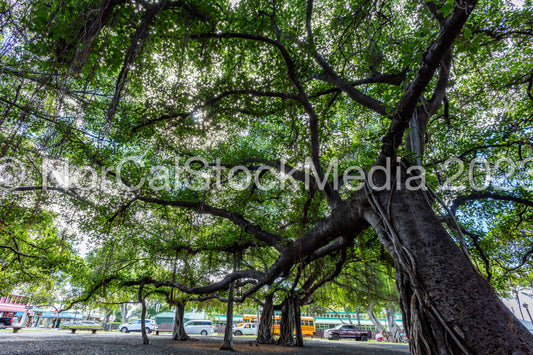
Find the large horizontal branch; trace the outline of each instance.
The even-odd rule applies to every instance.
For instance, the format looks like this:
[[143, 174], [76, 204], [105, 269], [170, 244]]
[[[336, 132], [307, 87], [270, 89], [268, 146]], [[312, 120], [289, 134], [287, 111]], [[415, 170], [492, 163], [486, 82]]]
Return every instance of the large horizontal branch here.
[[265, 278], [265, 274], [256, 270], [242, 270], [233, 272], [227, 275], [221, 280], [205, 286], [199, 286], [193, 287], [184, 285], [175, 281], [165, 280], [161, 280], [161, 281], [150, 278], [145, 278], [141, 280], [131, 280], [122, 282], [122, 286], [133, 286], [143, 284], [145, 285], [150, 284], [156, 287], [171, 287], [176, 288], [185, 293], [192, 294], [207, 294], [222, 290], [228, 287], [229, 284], [234, 281], [240, 279], [246, 279], [261, 280]]
[[385, 116], [391, 113], [392, 109], [382, 102], [367, 95], [356, 89], [351, 83], [339, 76], [321, 55], [317, 51], [314, 55], [315, 60], [324, 70], [326, 74], [326, 80], [337, 87], [337, 89], [348, 95], [351, 99], [365, 107], [370, 109], [379, 114]]
[[308, 256], [304, 261], [308, 263], [314, 260], [321, 258], [334, 252], [340, 250], [345, 249], [353, 243], [353, 239], [344, 237], [341, 236], [329, 244], [317, 250], [313, 253]]
[[279, 236], [262, 230], [260, 226], [255, 225], [243, 217], [241, 214], [214, 207], [200, 202], [179, 201], [171, 200], [167, 200], [151, 197], [136, 196], [136, 199], [140, 201], [166, 206], [180, 207], [194, 210], [198, 213], [203, 214], [208, 214], [224, 218], [232, 222], [236, 225], [242, 228], [245, 232], [255, 236], [261, 241], [268, 245], [280, 250], [282, 238]]
[[347, 235], [352, 237], [364, 230], [368, 225], [356, 208], [351, 207], [346, 203], [342, 203], [335, 209], [329, 217], [326, 217], [300, 238], [284, 245], [277, 260], [272, 265], [266, 273], [250, 270], [234, 272], [212, 286], [205, 286], [201, 288], [196, 288], [186, 287], [170, 281], [156, 284], [154, 282], [155, 287], [166, 286], [177, 287], [182, 291], [187, 293], [202, 294], [214, 293], [228, 287], [229, 283], [237, 279], [247, 278], [257, 280], [253, 287], [244, 292], [240, 298], [242, 300], [259, 290], [263, 286], [273, 284], [277, 278], [287, 278], [292, 266], [300, 260], [313, 253], [318, 249], [328, 244], [332, 240], [341, 235]]
[[504, 38], [512, 37], [533, 36], [533, 30], [529, 29], [519, 30], [509, 30], [505, 28], [487, 28], [474, 30], [471, 32], [475, 34], [480, 33], [485, 34], [490, 37], [496, 40], [500, 40]]
[[[461, 159], [461, 160], [465, 158], [468, 154], [482, 150], [493, 148], [503, 148], [510, 147], [514, 145], [522, 146], [523, 145], [530, 145], [525, 141], [511, 141], [511, 142], [495, 144], [488, 144], [476, 146], [468, 149], [457, 155], [457, 158]], [[434, 166], [446, 162], [449, 158], [445, 159], [440, 159], [432, 162], [426, 165], [428, 167]]]
[[468, 195], [460, 196], [455, 199], [449, 208], [452, 214], [455, 214], [456, 210], [462, 205], [469, 201], [489, 199], [497, 200], [502, 201], [506, 201], [518, 203], [526, 206], [533, 207], [533, 201], [517, 196], [507, 195], [491, 192], [482, 192], [478, 193], [472, 193]]
[[[357, 80], [349, 82], [349, 85], [353, 87], [368, 84], [387, 84], [391, 85], [398, 86], [404, 81], [406, 77], [404, 73], [396, 74], [373, 73], [373, 75], [367, 78]], [[333, 88], [322, 90], [310, 95], [311, 99], [312, 98], [323, 96], [329, 94], [342, 92], [341, 88]]]
[[18, 250], [11, 246], [7, 245], [1, 245], [0, 243], [0, 249], [5, 249], [9, 250], [15, 254], [22, 257], [32, 258], [41, 259], [47, 259], [47, 258], [41, 255], [33, 255], [24, 253]]
[[261, 97], [279, 98], [283, 100], [295, 100], [299, 101], [300, 99], [299, 95], [279, 92], [270, 92], [251, 89], [242, 90], [231, 90], [225, 91], [218, 95], [208, 100], [203, 104], [195, 106], [191, 111], [166, 115], [161, 116], [157, 118], [151, 119], [133, 128], [132, 131], [135, 132], [141, 128], [158, 122], [179, 118], [187, 118], [202, 109], [213, 105], [224, 98], [236, 95], [245, 95]]

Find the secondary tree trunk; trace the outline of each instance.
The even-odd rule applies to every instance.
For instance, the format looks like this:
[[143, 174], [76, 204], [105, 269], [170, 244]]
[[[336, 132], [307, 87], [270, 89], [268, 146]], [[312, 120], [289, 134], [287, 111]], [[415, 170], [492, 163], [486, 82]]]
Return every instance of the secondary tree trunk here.
[[184, 329], [184, 324], [183, 319], [184, 315], [185, 303], [184, 301], [177, 301], [176, 304], [176, 308], [174, 316], [173, 333], [173, 339], [179, 341], [186, 341], [191, 339], [186, 333]]
[[386, 311], [387, 323], [389, 328], [390, 338], [389, 340], [395, 342], [400, 342], [401, 340], [401, 332], [400, 328], [396, 322], [395, 319], [396, 313], [394, 309], [386, 309]]
[[300, 300], [298, 296], [294, 295], [295, 296], [291, 297], [291, 301], [293, 304], [294, 325], [295, 327], [295, 346], [299, 347], [303, 347], [303, 339], [301, 321]]
[[377, 332], [381, 333], [385, 340], [388, 341], [390, 337], [389, 333], [384, 327], [379, 320], [375, 314], [373, 309], [375, 304], [371, 303], [367, 309], [367, 314], [369, 318], [377, 330]]
[[351, 317], [346, 307], [344, 307], [344, 310], [346, 315], [349, 322], [349, 324], [353, 324]]
[[143, 342], [143, 344], [149, 344], [149, 339], [147, 335], [146, 328], [145, 320], [146, 318], [146, 305], [145, 300], [142, 294], [143, 289], [143, 285], [142, 284], [139, 288], [138, 298], [141, 303], [141, 331]]
[[[221, 350], [225, 350], [234, 351], [233, 344], [233, 329], [232, 331], [233, 323], [233, 314], [234, 286], [235, 282], [231, 282], [229, 288], [228, 294], [227, 313], [227, 320], [225, 330], [224, 338], [224, 342], [220, 349]], [[237, 266], [237, 257], [234, 253], [233, 260], [233, 270], [235, 273]]]
[[357, 317], [358, 329], [361, 329], [361, 323], [360, 310], [358, 307], [357, 312]]
[[120, 309], [122, 318], [122, 322], [125, 323], [127, 323], [129, 319], [128, 310], [128, 306], [126, 303], [122, 303]]
[[103, 321], [104, 325], [103, 329], [106, 331], [109, 331], [110, 327], [109, 325], [110, 317], [112, 313], [113, 312], [107, 312], [105, 316]]
[[294, 304], [288, 296], [283, 302], [282, 306], [280, 326], [280, 337], [278, 340], [279, 345], [287, 346], [291, 346], [291, 347], [295, 345], [293, 334], [294, 330]]
[[[401, 178], [402, 186], [399, 190], [389, 191], [373, 191], [369, 198], [371, 207], [363, 212], [367, 220], [377, 232], [382, 243], [395, 260], [396, 279], [399, 292], [404, 324], [410, 340], [411, 354], [531, 354], [533, 347], [533, 337], [505, 306], [488, 283], [474, 268], [469, 259], [454, 242], [440, 222], [422, 191], [408, 191], [405, 187], [405, 173]], [[377, 181], [376, 186], [383, 186]]]
[[272, 329], [273, 307], [273, 295], [271, 294], [266, 296], [263, 305], [263, 309], [260, 320], [259, 324], [257, 337], [256, 339], [256, 343], [261, 344], [270, 344], [274, 342], [272, 334]]

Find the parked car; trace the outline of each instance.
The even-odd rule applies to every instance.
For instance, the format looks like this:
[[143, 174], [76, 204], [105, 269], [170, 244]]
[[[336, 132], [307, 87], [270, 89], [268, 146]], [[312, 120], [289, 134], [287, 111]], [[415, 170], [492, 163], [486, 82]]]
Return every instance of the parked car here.
[[352, 338], [359, 341], [368, 341], [372, 336], [372, 331], [368, 330], [361, 330], [357, 329], [354, 325], [343, 324], [331, 329], [327, 329], [324, 333], [325, 337], [331, 340], [338, 340], [346, 338]]
[[214, 333], [214, 327], [215, 327], [210, 320], [193, 320], [186, 322], [184, 325], [184, 329], [187, 334], [200, 334], [206, 336]]
[[0, 327], [4, 327], [11, 326], [14, 321], [15, 320], [11, 317], [3, 317], [5, 318], [0, 318]]
[[[119, 326], [119, 330], [123, 333], [128, 333], [134, 331], [141, 331], [141, 320], [136, 320], [131, 322], [122, 324]], [[146, 332], [149, 333], [156, 329], [156, 322], [153, 320], [145, 320], [145, 324]]]
[[244, 335], [257, 335], [257, 331], [256, 324], [254, 323], [242, 323], [233, 328], [233, 334], [237, 336]]
[[376, 340], [379, 342], [383, 341], [384, 339], [383, 335], [381, 333], [377, 333], [379, 334], [376, 334]]

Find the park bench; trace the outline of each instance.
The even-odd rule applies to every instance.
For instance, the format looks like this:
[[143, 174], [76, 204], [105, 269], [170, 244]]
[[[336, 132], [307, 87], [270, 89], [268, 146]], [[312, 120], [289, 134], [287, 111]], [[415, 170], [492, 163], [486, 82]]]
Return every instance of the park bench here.
[[156, 335], [159, 335], [159, 332], [173, 332], [173, 323], [161, 323], [161, 325], [154, 331], [156, 331]]
[[66, 327], [65, 329], [71, 330], [71, 333], [74, 334], [75, 334], [77, 330], [89, 330], [94, 334], [99, 330], [101, 330], [101, 328], [97, 328], [75, 327]]

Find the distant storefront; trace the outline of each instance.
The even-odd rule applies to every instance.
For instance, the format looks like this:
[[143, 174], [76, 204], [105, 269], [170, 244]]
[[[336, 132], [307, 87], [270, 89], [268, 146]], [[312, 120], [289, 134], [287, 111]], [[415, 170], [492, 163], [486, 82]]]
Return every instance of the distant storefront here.
[[68, 321], [79, 320], [86, 319], [86, 316], [80, 312], [60, 312], [58, 315], [58, 311], [46, 311], [41, 314], [38, 320], [33, 327], [43, 327], [45, 328], [60, 327], [61, 323]]
[[15, 318], [14, 321], [16, 323], [26, 323], [33, 313], [31, 309], [30, 303], [28, 298], [24, 296], [16, 295], [10, 295], [6, 296], [0, 296], [0, 317], [10, 317]]

